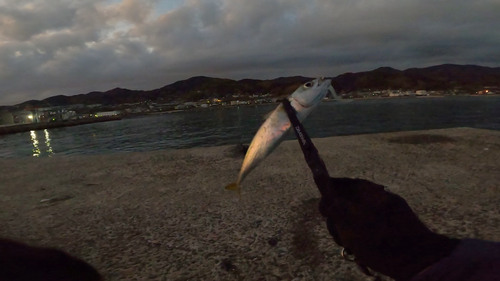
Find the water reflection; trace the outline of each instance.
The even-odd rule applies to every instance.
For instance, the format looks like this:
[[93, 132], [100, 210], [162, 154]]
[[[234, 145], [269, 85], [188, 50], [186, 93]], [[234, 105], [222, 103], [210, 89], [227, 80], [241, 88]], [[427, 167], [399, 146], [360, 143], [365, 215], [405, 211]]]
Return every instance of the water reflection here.
[[51, 145], [51, 141], [49, 133], [47, 129], [44, 129], [45, 139], [45, 143], [47, 147], [47, 149], [46, 151], [49, 157], [51, 157], [53, 154], [53, 150]]
[[39, 143], [38, 139], [37, 141], [37, 136], [35, 131], [30, 131], [30, 132], [33, 148], [32, 150], [34, 158], [35, 157], [39, 157], [41, 152], [38, 145]]
[[[39, 157], [42, 153], [40, 147], [38, 137], [36, 131], [31, 130], [30, 133], [33, 148], [32, 149], [32, 156], [35, 157]], [[44, 132], [46, 150], [44, 151], [48, 154], [46, 155], [50, 157], [54, 154], [51, 144], [51, 140], [50, 135], [47, 129], [45, 129]]]

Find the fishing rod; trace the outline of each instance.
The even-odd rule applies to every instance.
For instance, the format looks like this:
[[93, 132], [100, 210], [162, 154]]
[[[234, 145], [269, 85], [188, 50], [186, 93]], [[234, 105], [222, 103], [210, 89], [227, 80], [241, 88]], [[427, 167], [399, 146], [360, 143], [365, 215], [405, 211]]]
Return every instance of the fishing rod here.
[[296, 116], [296, 111], [291, 105], [288, 99], [284, 99], [282, 103], [298, 139], [299, 143], [304, 155], [306, 161], [313, 174], [314, 180], [322, 196], [327, 196], [334, 195], [335, 191], [333, 188], [330, 188], [330, 177], [327, 169], [317, 150], [303, 126]]
[[[296, 112], [286, 97], [282, 102], [282, 103], [297, 137], [299, 143], [304, 155], [304, 157], [308, 165], [312, 172], [316, 185], [322, 196], [324, 198], [330, 199], [339, 196], [339, 192], [335, 187], [330, 185], [330, 177], [327, 169], [317, 150], [303, 126], [296, 116]], [[378, 281], [382, 280], [379, 276], [375, 276], [366, 266], [362, 264], [355, 258], [353, 258], [350, 250], [340, 245], [344, 248], [341, 251], [341, 256], [347, 261], [356, 263], [358, 267], [366, 276], [373, 277], [374, 281]], [[330, 233], [336, 241], [340, 241], [339, 233]]]

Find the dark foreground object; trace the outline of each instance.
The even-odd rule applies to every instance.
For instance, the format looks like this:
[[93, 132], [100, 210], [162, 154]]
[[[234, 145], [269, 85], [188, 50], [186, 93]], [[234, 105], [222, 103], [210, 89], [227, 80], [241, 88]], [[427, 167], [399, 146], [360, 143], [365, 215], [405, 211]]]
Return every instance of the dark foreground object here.
[[99, 281], [103, 279], [98, 272], [93, 267], [81, 260], [71, 256], [61, 250], [46, 248], [32, 247], [22, 243], [4, 239], [0, 239], [0, 281], [28, 281], [32, 280], [43, 281]]
[[[429, 281], [433, 280], [448, 281], [487, 281], [500, 280], [500, 243], [469, 239], [459, 240], [435, 233], [422, 223], [404, 199], [398, 195], [387, 191], [384, 186], [363, 179], [341, 178], [331, 178], [317, 150], [302, 125], [298, 120], [289, 102], [285, 100], [283, 104], [297, 137], [307, 163], [311, 170], [316, 184], [322, 196], [320, 203], [320, 212], [327, 220], [327, 228], [336, 244], [344, 248], [342, 252], [352, 256], [346, 260], [354, 261], [365, 275], [374, 277], [374, 280], [381, 280], [379, 276], [375, 276], [370, 270], [371, 269], [399, 281]], [[449, 138], [430, 135], [419, 135], [421, 136], [396, 140], [400, 144], [416, 144], [430, 142], [447, 143], [453, 140]]]
[[11, 134], [30, 131], [35, 130], [39, 130], [55, 128], [73, 126], [94, 123], [121, 120], [121, 116], [108, 116], [106, 117], [101, 117], [72, 120], [56, 122], [40, 123], [25, 124], [0, 127], [0, 135]]
[[444, 258], [430, 267], [424, 270], [410, 281], [430, 281], [434, 280], [447, 281], [500, 281], [500, 242], [495, 242], [473, 239], [463, 239], [453, 252], [448, 257]]

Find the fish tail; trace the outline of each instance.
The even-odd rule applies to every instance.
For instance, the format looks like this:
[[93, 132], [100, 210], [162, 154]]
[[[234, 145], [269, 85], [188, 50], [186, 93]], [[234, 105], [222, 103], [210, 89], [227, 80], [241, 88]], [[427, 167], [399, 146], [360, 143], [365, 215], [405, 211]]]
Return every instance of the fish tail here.
[[238, 183], [237, 182], [233, 182], [235, 183], [232, 183], [226, 186], [225, 189], [238, 191], [239, 194], [240, 190], [240, 187]]
[[237, 192], [241, 199], [241, 190], [240, 186], [238, 182], [234, 182], [236, 183], [232, 183], [226, 186], [225, 189], [236, 191], [237, 191]]

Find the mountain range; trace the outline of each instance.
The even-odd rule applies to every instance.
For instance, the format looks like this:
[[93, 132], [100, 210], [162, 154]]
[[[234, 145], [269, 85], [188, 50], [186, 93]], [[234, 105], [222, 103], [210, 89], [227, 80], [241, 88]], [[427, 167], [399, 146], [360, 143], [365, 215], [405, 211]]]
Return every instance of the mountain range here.
[[[96, 104], [111, 105], [149, 101], [196, 101], [207, 98], [223, 98], [232, 94], [243, 94], [268, 93], [272, 96], [284, 96], [290, 94], [299, 86], [312, 78], [299, 76], [289, 77], [282, 77], [270, 80], [262, 80], [250, 79], [236, 80], [199, 76], [176, 82], [157, 89], [147, 91], [118, 88], [103, 92], [93, 92], [71, 96], [59, 95], [40, 100], [32, 100], [21, 103], [15, 107], [33, 107], [60, 106], [76, 104]], [[445, 64], [424, 68], [410, 68], [403, 71], [388, 67], [383, 67], [370, 71], [354, 73], [346, 73], [332, 78], [332, 84], [337, 93], [349, 93], [354, 91], [379, 90], [457, 90], [472, 93], [486, 86], [495, 87], [500, 87], [500, 67], [495, 68], [473, 65], [463, 65]]]

